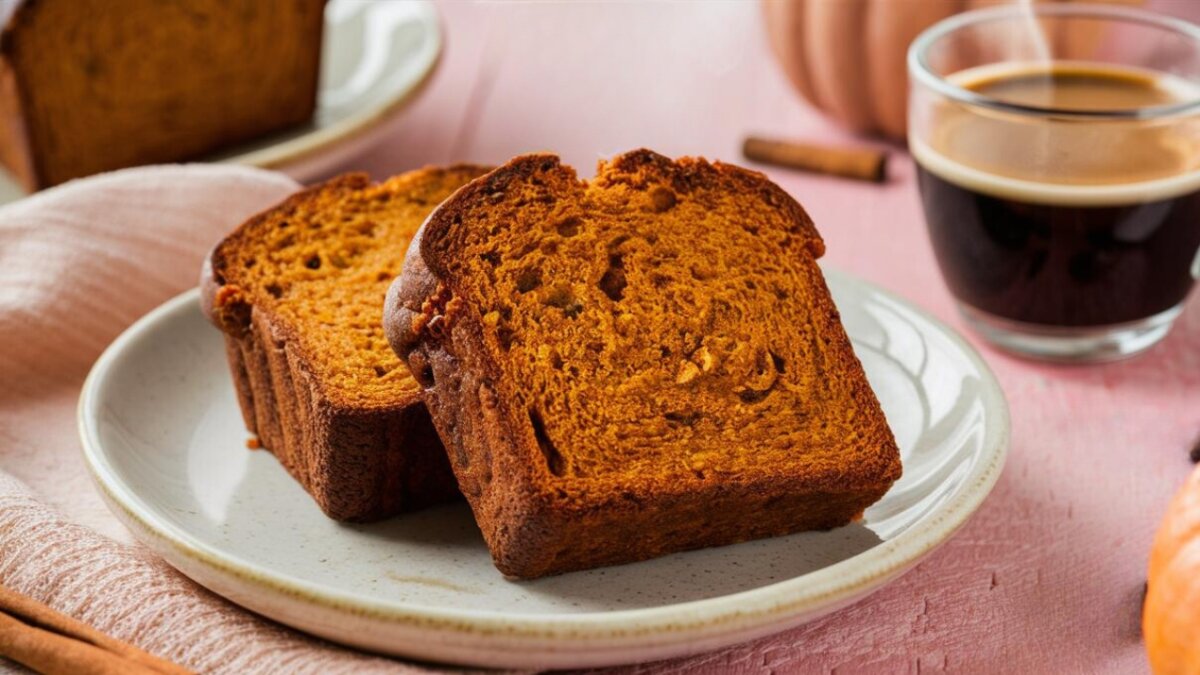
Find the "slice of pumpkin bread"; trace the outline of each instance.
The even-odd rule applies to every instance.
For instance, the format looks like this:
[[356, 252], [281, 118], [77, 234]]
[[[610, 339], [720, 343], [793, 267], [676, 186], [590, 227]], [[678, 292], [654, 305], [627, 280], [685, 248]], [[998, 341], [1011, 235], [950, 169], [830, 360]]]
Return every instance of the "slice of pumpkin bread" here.
[[524, 155], [466, 186], [435, 210], [411, 245], [403, 272], [389, 292], [384, 316], [388, 339], [418, 379], [458, 480], [501, 572], [524, 578], [639, 560], [683, 550], [847, 524], [883, 495], [902, 472], [897, 446], [842, 326], [817, 263], [824, 244], [800, 205], [759, 173], [691, 157], [674, 161], [644, 149], [600, 163], [596, 178], [584, 183], [554, 155]]
[[410, 172], [374, 186], [364, 174], [345, 175], [304, 191], [248, 221], [216, 246], [208, 259], [202, 281], [203, 309], [226, 336], [227, 353], [246, 425], [305, 488], [329, 517], [340, 520], [367, 521], [452, 498], [458, 494], [453, 476], [419, 396], [419, 387], [384, 339], [379, 315], [388, 285], [401, 268], [404, 251], [422, 221], [439, 202], [486, 169], [464, 166]]

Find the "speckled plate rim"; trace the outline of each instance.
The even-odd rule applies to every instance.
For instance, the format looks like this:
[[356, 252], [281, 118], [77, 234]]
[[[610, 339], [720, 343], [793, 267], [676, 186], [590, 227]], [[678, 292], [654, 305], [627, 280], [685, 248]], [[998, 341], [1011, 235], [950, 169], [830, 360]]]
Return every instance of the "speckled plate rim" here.
[[[302, 579], [286, 577], [216, 550], [161, 517], [120, 477], [108, 459], [96, 426], [101, 390], [119, 359], [131, 345], [172, 315], [184, 311], [198, 311], [199, 291], [193, 288], [143, 316], [112, 343], [95, 363], [83, 386], [78, 408], [78, 423], [85, 462], [102, 495], [115, 514], [142, 541], [201, 584], [211, 587], [213, 579], [221, 579], [225, 588], [242, 586], [276, 599], [285, 605], [297, 602], [321, 610], [417, 630], [477, 640], [485, 636], [503, 636], [511, 642], [489, 644], [491, 650], [518, 652], [536, 646], [556, 645], [567, 652], [594, 649], [645, 649], [656, 658], [692, 652], [700, 642], [710, 648], [765, 634], [807, 621], [849, 604], [903, 573], [950, 538], [982, 504], [1001, 474], [1009, 447], [1010, 421], [1007, 403], [996, 379], [982, 357], [960, 335], [927, 312], [870, 283], [826, 267], [826, 277], [868, 293], [876, 293], [928, 322], [965, 355], [980, 374], [980, 395], [987, 417], [980, 454], [959, 489], [921, 523], [851, 558], [807, 574], [754, 589], [708, 599], [641, 609], [575, 614], [505, 614], [494, 611], [449, 609], [390, 602], [350, 593], [329, 592]], [[582, 658], [583, 663], [621, 663], [632, 659]], [[244, 605], [244, 594], [221, 593]], [[492, 659], [488, 662], [523, 663], [525, 659]], [[440, 650], [432, 645], [425, 656], [439, 657]], [[466, 657], [462, 662], [483, 662]]]

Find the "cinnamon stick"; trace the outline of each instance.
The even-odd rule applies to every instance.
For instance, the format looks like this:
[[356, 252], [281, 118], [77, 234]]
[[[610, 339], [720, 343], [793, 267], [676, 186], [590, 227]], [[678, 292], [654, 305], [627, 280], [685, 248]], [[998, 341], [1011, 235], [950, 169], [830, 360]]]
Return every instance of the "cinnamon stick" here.
[[0, 655], [22, 664], [38, 672], [47, 674], [118, 675], [126, 672], [135, 675], [188, 675], [190, 671], [102, 633], [31, 599], [0, 586]]
[[752, 137], [747, 138], [743, 144], [743, 154], [748, 160], [829, 175], [874, 182], [882, 182], [886, 176], [887, 153], [869, 148], [840, 147]]

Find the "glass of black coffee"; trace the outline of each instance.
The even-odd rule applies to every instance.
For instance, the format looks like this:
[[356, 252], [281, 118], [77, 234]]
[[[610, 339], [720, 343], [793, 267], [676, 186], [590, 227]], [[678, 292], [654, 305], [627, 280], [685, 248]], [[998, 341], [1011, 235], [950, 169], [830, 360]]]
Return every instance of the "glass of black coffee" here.
[[1051, 360], [1091, 362], [1125, 357], [1151, 347], [1168, 333], [1200, 271], [1200, 27], [1138, 9], [1070, 4], [996, 7], [956, 15], [928, 29], [910, 47], [909, 146], [917, 165], [918, 183], [931, 241], [942, 274], [970, 326], [991, 343], [1014, 353]]

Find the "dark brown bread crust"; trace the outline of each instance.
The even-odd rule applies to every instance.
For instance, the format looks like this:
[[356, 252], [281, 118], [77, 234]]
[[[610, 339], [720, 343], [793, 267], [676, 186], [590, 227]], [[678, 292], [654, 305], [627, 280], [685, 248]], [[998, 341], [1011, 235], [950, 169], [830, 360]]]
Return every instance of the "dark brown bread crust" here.
[[314, 374], [311, 359], [298, 345], [294, 327], [252, 303], [234, 286], [226, 285], [229, 248], [241, 245], [238, 233], [252, 230], [274, 214], [295, 212], [296, 208], [332, 192], [361, 190], [371, 184], [364, 174], [349, 174], [299, 192], [272, 209], [254, 217], [217, 246], [206, 261], [201, 281], [202, 307], [208, 318], [225, 333], [226, 349], [245, 423], [316, 501], [326, 515], [337, 520], [365, 522], [457, 498], [458, 488], [417, 391], [404, 394], [387, 407], [366, 409], [328, 395], [322, 382]]
[[[855, 382], [851, 398], [866, 420], [860, 443], [880, 451], [842, 474], [789, 475], [783, 472], [753, 478], [735, 477], [698, 486], [650, 474], [618, 486], [593, 485], [568, 494], [550, 479], [546, 461], [524, 410], [511, 402], [521, 400], [512, 380], [486, 352], [481, 312], [459, 300], [445, 264], [461, 242], [447, 240], [451, 223], [465, 215], [465, 205], [559, 165], [554, 155], [531, 155], [518, 158], [462, 189], [433, 212], [411, 244], [404, 271], [390, 289], [385, 305], [385, 328], [390, 342], [425, 388], [425, 401], [445, 445], [462, 491], [469, 501], [498, 568], [509, 577], [528, 578], [651, 558], [667, 553], [813, 529], [825, 529], [845, 524], [882, 496], [900, 474], [899, 455], [878, 403], [852, 350], [816, 265], [810, 265], [811, 282], [824, 291], [812, 309], [815, 324], [827, 338], [834, 361], [831, 368]], [[617, 157], [610, 165], [633, 180], [648, 173], [672, 182], [681, 192], [726, 180], [787, 213], [814, 259], [825, 249], [809, 218], [794, 200], [759, 174], [723, 164], [680, 164], [644, 149]]]
[[129, 0], [0, 0], [0, 160], [26, 189], [35, 190], [94, 173], [142, 164], [188, 160], [310, 121], [316, 104], [325, 0], [282, 0], [275, 2], [224, 3], [208, 0], [162, 3]]
[[250, 325], [241, 338], [225, 335], [226, 350], [245, 423], [282, 465], [309, 492], [327, 517], [342, 521], [369, 522], [456, 498], [458, 492], [424, 406], [417, 399], [401, 400], [392, 409], [358, 410], [337, 407], [324, 397], [305, 360], [287, 337], [287, 329], [268, 314], [252, 310]]

